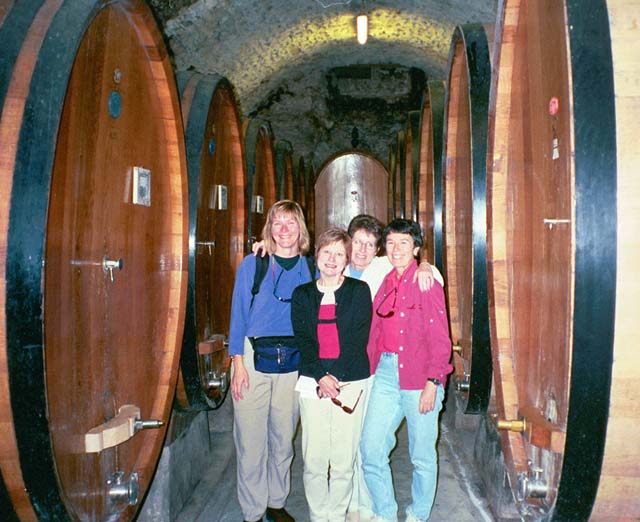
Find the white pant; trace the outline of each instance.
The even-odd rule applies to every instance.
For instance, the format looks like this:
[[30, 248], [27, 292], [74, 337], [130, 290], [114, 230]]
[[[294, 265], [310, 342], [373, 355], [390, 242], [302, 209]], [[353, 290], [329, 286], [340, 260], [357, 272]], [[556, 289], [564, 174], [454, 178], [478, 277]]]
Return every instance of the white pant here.
[[353, 407], [361, 390], [363, 393], [353, 413], [349, 415], [329, 399], [315, 399], [299, 398], [302, 429], [302, 449], [304, 464], [303, 479], [306, 497], [309, 505], [311, 522], [344, 522], [353, 490], [353, 472], [362, 426], [362, 421], [365, 410], [362, 406], [366, 403], [368, 390], [366, 380], [352, 382], [341, 390], [338, 398], [345, 406]]

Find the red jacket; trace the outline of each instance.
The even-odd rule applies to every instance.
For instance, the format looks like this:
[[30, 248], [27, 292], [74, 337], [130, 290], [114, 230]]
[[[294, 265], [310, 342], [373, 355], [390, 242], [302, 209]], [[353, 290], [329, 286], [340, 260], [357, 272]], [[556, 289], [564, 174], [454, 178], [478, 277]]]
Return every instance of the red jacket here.
[[424, 388], [427, 378], [435, 378], [446, 384], [446, 377], [453, 369], [449, 363], [451, 356], [451, 347], [443, 288], [438, 282], [434, 282], [432, 289], [426, 292], [420, 292], [417, 282], [412, 284], [413, 276], [418, 267], [415, 261], [404, 271], [400, 280], [397, 279], [395, 269], [386, 276], [373, 302], [373, 316], [367, 350], [369, 357], [371, 373], [375, 373], [383, 349], [383, 324], [388, 320], [380, 316], [377, 312], [385, 314], [391, 309], [394, 299], [393, 292], [398, 291], [395, 301], [393, 323], [397, 324], [399, 344], [397, 348], [400, 385], [400, 389], [415, 390]]

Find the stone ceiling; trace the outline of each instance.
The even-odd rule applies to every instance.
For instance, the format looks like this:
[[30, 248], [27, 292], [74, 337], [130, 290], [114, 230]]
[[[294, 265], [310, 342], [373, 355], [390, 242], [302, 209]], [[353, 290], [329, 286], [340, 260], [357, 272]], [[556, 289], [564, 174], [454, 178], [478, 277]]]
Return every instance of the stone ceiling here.
[[[422, 69], [428, 79], [445, 79], [451, 34], [456, 25], [474, 22], [494, 24], [497, 0], [384, 0], [363, 2], [358, 0], [160, 0], [148, 0], [161, 23], [178, 71], [192, 69], [204, 73], [215, 73], [225, 76], [235, 87], [243, 117], [259, 116], [272, 122], [276, 138], [289, 140], [299, 153], [319, 164], [329, 155], [351, 146], [343, 140], [358, 123], [363, 135], [370, 137], [363, 147], [386, 161], [383, 140], [403, 124], [396, 115], [380, 126], [374, 114], [359, 113], [337, 119], [327, 108], [326, 75], [332, 68], [360, 64], [387, 64]], [[355, 15], [362, 11], [369, 14], [369, 42], [360, 46], [355, 39]]]

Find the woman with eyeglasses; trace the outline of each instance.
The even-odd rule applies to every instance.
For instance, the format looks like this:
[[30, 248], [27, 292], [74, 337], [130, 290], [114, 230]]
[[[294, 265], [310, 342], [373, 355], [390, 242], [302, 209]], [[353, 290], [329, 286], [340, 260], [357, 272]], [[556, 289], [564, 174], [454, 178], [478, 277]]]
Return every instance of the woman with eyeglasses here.
[[294, 391], [298, 375], [297, 370], [286, 373], [264, 373], [255, 369], [253, 343], [257, 345], [264, 338], [292, 338], [293, 332], [291, 321], [291, 296], [296, 287], [313, 279], [304, 256], [308, 251], [310, 243], [302, 209], [292, 200], [277, 201], [270, 209], [262, 233], [265, 248], [270, 255], [268, 269], [256, 295], [251, 294], [256, 275], [256, 256], [248, 255], [238, 268], [232, 300], [229, 341], [229, 353], [233, 360], [231, 386], [234, 408], [234, 439], [237, 455], [237, 485], [238, 499], [246, 522], [262, 521], [264, 516], [270, 522], [295, 522], [284, 507], [290, 488], [290, 468], [293, 457], [293, 439], [299, 415], [298, 405]]
[[[362, 214], [354, 217], [349, 224], [348, 232], [352, 240], [350, 262], [344, 272], [346, 276], [362, 280], [370, 286], [372, 296], [375, 296], [386, 275], [393, 270], [393, 266], [386, 255], [377, 256], [380, 246], [384, 225], [373, 216]], [[363, 478], [361, 457], [358, 451], [354, 473], [353, 493], [348, 510], [347, 522], [369, 522], [373, 516], [373, 504], [367, 488]], [[442, 287], [444, 281], [439, 271], [424, 260], [414, 274], [414, 278], [422, 292], [427, 292], [436, 280]], [[361, 404], [366, 413], [367, 402]], [[371, 379], [364, 388], [369, 389]]]
[[395, 433], [404, 417], [407, 422], [410, 458], [414, 468], [412, 479], [412, 503], [407, 507], [406, 522], [428, 521], [434, 499], [438, 467], [436, 447], [439, 412], [442, 406], [446, 377], [453, 370], [450, 364], [451, 350], [443, 288], [438, 281], [429, 292], [421, 292], [412, 278], [418, 266], [415, 257], [423, 243], [419, 225], [412, 221], [397, 218], [384, 229], [382, 237], [387, 256], [394, 268], [385, 278], [373, 302], [374, 311], [367, 349], [374, 377], [360, 445], [363, 462], [364, 478], [373, 501], [375, 520], [381, 522], [396, 522], [398, 506], [395, 499], [389, 463], [389, 455], [396, 442]]
[[371, 296], [368, 284], [345, 276], [343, 272], [349, 261], [351, 239], [345, 230], [330, 227], [317, 239], [316, 260], [319, 277], [316, 281], [299, 286], [293, 293], [291, 312], [293, 327], [301, 355], [298, 386], [302, 431], [302, 449], [304, 465], [303, 480], [310, 513], [310, 522], [344, 522], [351, 495], [354, 463], [361, 432], [363, 409], [360, 405], [366, 401], [366, 383], [369, 376], [369, 362], [366, 351], [372, 314]]

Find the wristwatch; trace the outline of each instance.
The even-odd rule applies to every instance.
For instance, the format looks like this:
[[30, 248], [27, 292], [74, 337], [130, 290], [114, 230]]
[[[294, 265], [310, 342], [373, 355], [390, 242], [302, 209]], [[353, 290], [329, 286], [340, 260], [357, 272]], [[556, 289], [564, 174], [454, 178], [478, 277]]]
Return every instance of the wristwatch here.
[[441, 383], [441, 381], [435, 378], [428, 378], [427, 381], [429, 381], [433, 383], [437, 386], [439, 386]]

